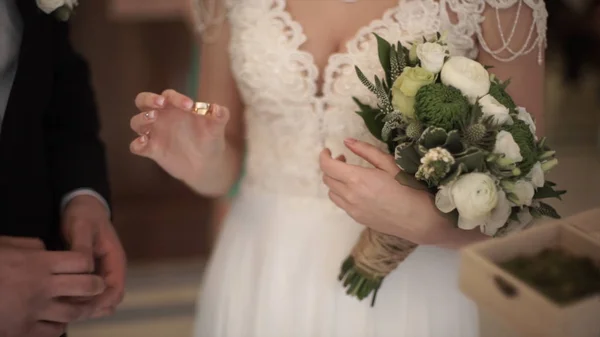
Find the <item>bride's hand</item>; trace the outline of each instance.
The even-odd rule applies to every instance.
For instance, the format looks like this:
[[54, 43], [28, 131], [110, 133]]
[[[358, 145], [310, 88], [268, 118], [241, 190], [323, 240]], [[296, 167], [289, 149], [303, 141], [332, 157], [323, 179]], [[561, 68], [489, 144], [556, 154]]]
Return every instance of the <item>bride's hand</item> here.
[[160, 95], [152, 93], [140, 93], [136, 98], [135, 103], [140, 112], [131, 119], [131, 127], [139, 136], [130, 145], [131, 153], [152, 159], [167, 172], [174, 177], [192, 185], [207, 171], [215, 171], [210, 169], [211, 163], [218, 162], [218, 157], [222, 155], [226, 146], [225, 135], [225, 127], [229, 118], [229, 111], [223, 107], [212, 105], [210, 115], [202, 116], [192, 113], [193, 100], [173, 90], [166, 90]]
[[431, 216], [434, 206], [431, 197], [425, 192], [412, 189], [398, 183], [394, 178], [400, 170], [396, 164], [394, 158], [369, 144], [355, 140], [349, 139], [345, 143], [349, 149], [372, 164], [376, 168], [367, 168], [351, 165], [331, 157], [331, 152], [327, 149], [322, 152], [320, 158], [320, 165], [323, 172], [323, 181], [330, 188], [329, 197], [336, 205], [344, 210], [359, 223], [369, 227], [379, 232], [397, 236], [419, 244], [441, 244], [441, 239], [452, 226], [443, 220]]

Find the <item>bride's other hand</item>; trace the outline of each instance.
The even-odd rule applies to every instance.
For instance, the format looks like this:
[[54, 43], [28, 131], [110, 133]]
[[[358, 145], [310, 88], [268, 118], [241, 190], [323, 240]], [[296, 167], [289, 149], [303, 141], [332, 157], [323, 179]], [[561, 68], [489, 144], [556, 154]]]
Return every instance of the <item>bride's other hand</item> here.
[[140, 93], [136, 98], [135, 103], [140, 112], [132, 118], [130, 122], [132, 130], [139, 135], [130, 145], [131, 152], [137, 155], [149, 158], [153, 160], [171, 175], [193, 187], [197, 185], [198, 181], [218, 169], [211, 167], [218, 163], [226, 148], [225, 133], [225, 128], [229, 119], [228, 108], [212, 105], [210, 114], [203, 116], [192, 113], [193, 100], [173, 90], [166, 90], [160, 95], [152, 93]]
[[432, 197], [426, 192], [416, 190], [398, 183], [395, 179], [400, 170], [392, 156], [383, 152], [369, 144], [352, 139], [348, 139], [344, 143], [350, 150], [370, 163], [375, 168], [366, 168], [348, 164], [340, 160], [333, 159], [329, 150], [323, 150], [320, 157], [320, 163], [323, 174], [323, 181], [330, 188], [329, 197], [336, 205], [344, 210], [357, 222], [380, 232], [400, 237], [415, 243], [425, 245], [436, 245], [451, 248], [456, 248], [484, 238], [483, 234], [476, 231], [465, 231], [457, 229], [447, 219], [440, 215], [435, 207]]

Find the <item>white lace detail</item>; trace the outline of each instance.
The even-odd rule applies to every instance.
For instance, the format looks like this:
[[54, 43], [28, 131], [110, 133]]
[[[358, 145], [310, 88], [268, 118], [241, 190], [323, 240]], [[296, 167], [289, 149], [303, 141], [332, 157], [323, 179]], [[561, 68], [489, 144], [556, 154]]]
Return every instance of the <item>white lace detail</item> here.
[[232, 28], [230, 50], [233, 74], [236, 78], [246, 109], [248, 151], [245, 183], [274, 192], [313, 196], [326, 196], [317, 157], [324, 146], [330, 148], [334, 155], [344, 154], [350, 163], [365, 166], [369, 165], [348, 151], [343, 144], [344, 138], [353, 137], [383, 147], [367, 130], [361, 118], [355, 113], [356, 107], [351, 97], [356, 97], [368, 103], [375, 103], [374, 96], [358, 81], [353, 66], [358, 65], [369, 78], [382, 75], [376, 49], [376, 42], [372, 33], [376, 33], [388, 40], [406, 43], [443, 31], [447, 33], [447, 40], [452, 54], [476, 58], [479, 45], [495, 57], [507, 49], [515, 57], [530, 52], [532, 48], [513, 50], [508, 47], [512, 34], [504, 42], [504, 47], [493, 51], [483, 40], [480, 26], [486, 4], [498, 10], [515, 5], [526, 5], [534, 9], [534, 22], [537, 32], [536, 40], [540, 50], [545, 42], [546, 11], [542, 1], [526, 0], [401, 0], [397, 6], [385, 12], [381, 18], [360, 29], [346, 45], [347, 51], [331, 55], [324, 70], [322, 96], [318, 95], [317, 82], [319, 71], [311, 54], [300, 49], [307, 38], [302, 28], [286, 10], [285, 0], [228, 0], [236, 3], [230, 7], [229, 18]]
[[[538, 63], [541, 65], [543, 61], [543, 52], [546, 46], [547, 19], [548, 15], [544, 0], [441, 0], [448, 3], [449, 9], [457, 14], [462, 22], [457, 23], [457, 27], [463, 28], [460, 31], [467, 37], [476, 36], [478, 42], [481, 48], [498, 60], [505, 62], [509, 62], [521, 56], [528, 54], [537, 48], [538, 52]], [[484, 37], [480, 25], [485, 19], [483, 15], [486, 5], [495, 10], [495, 19], [498, 23], [498, 29], [500, 33], [501, 41], [501, 45], [497, 47], [489, 46]], [[531, 10], [532, 20], [525, 43], [517, 49], [513, 49], [515, 33], [520, 21], [524, 5]], [[504, 31], [504, 23], [500, 18], [500, 11], [516, 7], [516, 15], [512, 19], [509, 36], [505, 36]]]

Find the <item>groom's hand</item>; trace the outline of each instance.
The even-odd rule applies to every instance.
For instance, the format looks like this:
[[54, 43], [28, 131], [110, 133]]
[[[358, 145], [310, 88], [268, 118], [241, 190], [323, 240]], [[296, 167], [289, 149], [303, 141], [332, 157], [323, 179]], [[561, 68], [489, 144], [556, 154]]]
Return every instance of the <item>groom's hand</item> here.
[[59, 337], [65, 330], [66, 324], [88, 316], [95, 309], [86, 303], [68, 302], [65, 298], [77, 296], [82, 297], [92, 297], [103, 292], [105, 288], [102, 279], [97, 276], [88, 274], [93, 270], [93, 261], [82, 254], [74, 252], [48, 252], [40, 239], [0, 236], [0, 337]]
[[112, 314], [123, 298], [124, 294], [126, 267], [126, 259], [124, 251], [110, 220], [108, 212], [103, 204], [93, 196], [81, 195], [70, 201], [63, 212], [62, 225], [63, 233], [72, 251], [77, 251], [86, 254], [97, 261], [94, 272], [103, 278], [107, 289], [100, 295], [91, 300], [95, 309], [91, 316], [95, 318]]

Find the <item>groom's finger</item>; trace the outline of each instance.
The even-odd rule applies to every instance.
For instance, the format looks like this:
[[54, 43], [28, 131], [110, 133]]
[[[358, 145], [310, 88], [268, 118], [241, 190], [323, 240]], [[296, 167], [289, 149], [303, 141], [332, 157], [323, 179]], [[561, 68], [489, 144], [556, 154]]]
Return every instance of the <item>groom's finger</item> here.
[[360, 141], [353, 139], [347, 139], [344, 143], [351, 151], [368, 162], [375, 167], [380, 169], [386, 172], [391, 174], [396, 175], [400, 170], [396, 164], [393, 157], [385, 153], [374, 146], [370, 144]]
[[44, 243], [39, 239], [35, 238], [17, 237], [0, 236], [0, 245], [8, 245], [17, 248], [44, 250], [46, 248]]
[[94, 236], [95, 234], [92, 228], [92, 224], [86, 221], [74, 218], [66, 220], [72, 222], [66, 226], [71, 230], [66, 234], [66, 238], [70, 245], [70, 249], [90, 256], [90, 258], [93, 258], [93, 250]]
[[194, 102], [188, 97], [171, 89], [163, 91], [162, 95], [166, 100], [166, 105], [179, 109], [189, 111], [192, 109]]
[[135, 104], [138, 109], [142, 111], [150, 111], [150, 110], [163, 108], [165, 103], [165, 97], [154, 93], [146, 92], [142, 92], [136, 96], [135, 100]]

